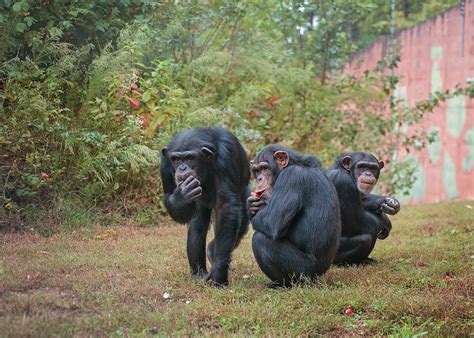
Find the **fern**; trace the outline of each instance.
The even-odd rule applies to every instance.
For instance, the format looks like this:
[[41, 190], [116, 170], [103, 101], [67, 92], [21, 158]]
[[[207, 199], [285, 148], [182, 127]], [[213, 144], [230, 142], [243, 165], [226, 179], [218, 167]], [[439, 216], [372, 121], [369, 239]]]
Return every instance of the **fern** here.
[[108, 145], [94, 157], [86, 158], [80, 169], [80, 175], [83, 177], [88, 177], [92, 174], [91, 180], [97, 179], [105, 187], [109, 183], [114, 182], [116, 177], [120, 177], [121, 174], [130, 170], [132, 174], [136, 174], [142, 170], [158, 165], [159, 159], [157, 152], [145, 145], [135, 144], [124, 146], [118, 141], [112, 141]]

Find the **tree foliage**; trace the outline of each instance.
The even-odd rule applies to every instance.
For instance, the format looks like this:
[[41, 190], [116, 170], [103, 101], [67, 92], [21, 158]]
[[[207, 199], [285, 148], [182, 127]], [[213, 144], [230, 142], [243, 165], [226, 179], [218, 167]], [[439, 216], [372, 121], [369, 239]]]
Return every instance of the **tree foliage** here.
[[[89, 2], [23, 1], [5, 1], [0, 6], [0, 146], [1, 203], [4, 212], [21, 214], [30, 205], [64, 204], [64, 195], [77, 196], [86, 207], [97, 205], [112, 207], [121, 203], [120, 212], [130, 212], [129, 203], [160, 205], [160, 184], [156, 170], [159, 151], [175, 132], [184, 128], [217, 125], [225, 126], [235, 132], [251, 154], [267, 143], [281, 143], [298, 150], [317, 154], [327, 165], [340, 151], [361, 149], [374, 152], [388, 162], [396, 149], [429, 141], [430, 135], [418, 134], [407, 136], [398, 126], [416, 123], [440, 101], [454, 93], [442, 93], [418, 106], [404, 109], [391, 99], [398, 78], [387, 75], [385, 69], [396, 66], [396, 53], [384, 61], [384, 66], [359, 78], [337, 75], [337, 71], [358, 45], [351, 32], [368, 20], [368, 15], [378, 10], [377, 1], [252, 1], [236, 2], [227, 0], [190, 3], [121, 1], [116, 5], [106, 1]], [[393, 163], [385, 188], [401, 191], [410, 184], [410, 175], [393, 185], [388, 183], [407, 169]]]

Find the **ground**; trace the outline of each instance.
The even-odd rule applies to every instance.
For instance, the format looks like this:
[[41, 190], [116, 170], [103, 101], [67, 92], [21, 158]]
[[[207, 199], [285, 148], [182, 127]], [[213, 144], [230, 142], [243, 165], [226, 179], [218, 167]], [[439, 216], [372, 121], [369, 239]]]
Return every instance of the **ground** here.
[[[346, 335], [382, 335], [391, 334], [470, 335], [473, 331], [472, 291], [474, 278], [472, 272], [473, 256], [474, 200], [461, 202], [404, 207], [400, 213], [392, 218], [394, 226], [389, 238], [378, 243], [372, 255], [379, 263], [364, 266], [332, 267], [320, 281], [308, 286], [274, 290], [265, 288], [268, 280], [259, 269], [252, 254], [250, 232], [235, 253], [228, 288], [216, 289], [190, 277], [185, 250], [186, 228], [170, 222], [153, 229], [122, 226], [86, 229], [73, 233], [58, 234], [48, 238], [37, 235], [0, 234], [0, 336], [100, 335], [119, 336], [163, 334], [184, 335], [234, 334], [241, 335], [313, 335], [317, 334]], [[353, 315], [345, 314], [345, 309], [352, 306]]]

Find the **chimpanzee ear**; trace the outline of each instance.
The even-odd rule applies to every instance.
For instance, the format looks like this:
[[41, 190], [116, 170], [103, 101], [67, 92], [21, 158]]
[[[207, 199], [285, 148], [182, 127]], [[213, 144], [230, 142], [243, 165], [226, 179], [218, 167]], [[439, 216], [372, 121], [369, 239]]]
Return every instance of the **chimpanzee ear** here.
[[381, 159], [379, 162], [378, 160], [379, 165], [379, 169], [385, 168], [384, 167], [384, 163]]
[[201, 147], [201, 150], [204, 155], [205, 155], [206, 159], [210, 160], [214, 159], [214, 155], [215, 156], [214, 152], [209, 149], [210, 148], [205, 147]]
[[168, 152], [166, 147], [165, 147], [161, 150], [161, 154], [166, 158], [167, 158], [167, 154]]
[[341, 161], [343, 167], [348, 171], [350, 170], [351, 158], [350, 156], [345, 156]]
[[289, 157], [287, 152], [285, 151], [277, 151], [274, 153], [274, 157], [280, 170], [281, 170], [287, 166], [289, 161]]

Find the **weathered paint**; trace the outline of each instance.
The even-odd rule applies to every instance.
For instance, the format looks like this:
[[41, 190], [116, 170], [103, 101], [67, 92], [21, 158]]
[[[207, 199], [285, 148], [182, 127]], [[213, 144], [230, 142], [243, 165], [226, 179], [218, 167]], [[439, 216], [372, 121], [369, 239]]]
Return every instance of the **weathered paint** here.
[[452, 98], [448, 100], [446, 112], [446, 129], [449, 134], [454, 137], [458, 138], [463, 130], [465, 123], [466, 116], [465, 109], [465, 97], [461, 95]]
[[459, 196], [457, 187], [456, 174], [456, 169], [455, 164], [448, 152], [445, 152], [444, 157], [444, 164], [442, 170], [442, 178], [445, 189], [449, 198], [455, 198]]
[[417, 179], [411, 188], [409, 196], [413, 199], [418, 201], [423, 199], [425, 193], [427, 180], [425, 170], [423, 166], [421, 165], [416, 157], [410, 157], [408, 158], [416, 163], [416, 168], [414, 172], [414, 177], [418, 178]]
[[[401, 59], [395, 72], [401, 79], [395, 95], [404, 102], [406, 101], [412, 106], [419, 100], [427, 99], [434, 91], [452, 89], [458, 84], [465, 86], [468, 79], [474, 79], [474, 0], [465, 0], [464, 52], [461, 56], [461, 19], [459, 6], [454, 7], [446, 12], [410, 29], [397, 33], [395, 38], [401, 42]], [[409, 154], [415, 158], [418, 164], [417, 179], [406, 203], [416, 203], [435, 202], [453, 198], [474, 199], [474, 100], [467, 97], [457, 97], [439, 105], [432, 113], [428, 113], [420, 124], [408, 129], [408, 134], [417, 130], [429, 131], [436, 129], [439, 133], [439, 139], [422, 150], [411, 149]], [[389, 44], [389, 37], [382, 37], [370, 47], [359, 52], [345, 68], [345, 72], [360, 75], [366, 70], [375, 68], [379, 60], [385, 57]], [[376, 154], [383, 159], [387, 159], [394, 155], [399, 160], [407, 157], [406, 150], [401, 148], [393, 154]]]
[[474, 161], [474, 127], [473, 129], [469, 129], [465, 134], [465, 141], [467, 148], [467, 152], [465, 157], [463, 160], [463, 170], [465, 173], [469, 173], [473, 171]]
[[435, 133], [436, 135], [434, 141], [428, 144], [427, 148], [429, 156], [431, 163], [436, 164], [439, 160], [442, 148], [442, 146], [440, 138], [440, 132], [438, 127], [432, 127], [429, 132], [431, 134]]
[[429, 91], [433, 94], [438, 91], [442, 91], [442, 77], [439, 64], [437, 63], [433, 63], [432, 67], [431, 78], [431, 91]]

